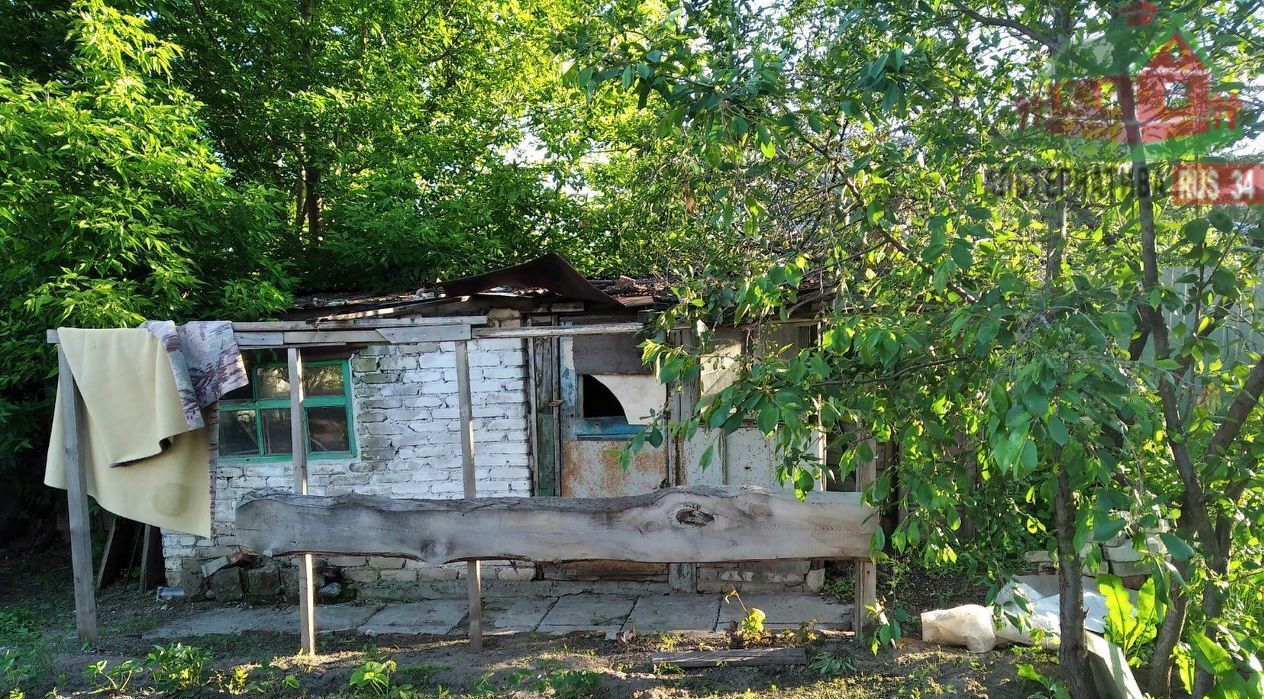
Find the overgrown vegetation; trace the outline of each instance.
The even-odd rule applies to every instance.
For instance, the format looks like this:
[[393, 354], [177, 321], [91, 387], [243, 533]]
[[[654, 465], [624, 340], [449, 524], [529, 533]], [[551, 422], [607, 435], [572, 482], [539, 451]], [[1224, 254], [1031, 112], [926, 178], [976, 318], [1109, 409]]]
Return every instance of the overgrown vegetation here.
[[20, 692], [35, 681], [51, 672], [51, 651], [43, 637], [44, 621], [35, 610], [20, 608], [0, 608], [0, 695], [6, 695], [12, 692]]
[[[777, 444], [784, 480], [802, 492], [827, 468], [837, 481], [876, 458], [887, 466], [865, 498], [907, 515], [871, 543], [878, 555], [919, 556], [927, 567], [963, 566], [996, 584], [1022, 551], [1043, 547], [1059, 561], [1065, 600], [1078, 600], [1080, 573], [1100, 570], [1099, 554], [1079, 555], [1086, 545], [1134, 535], [1152, 580], [1131, 613], [1111, 581], [1111, 633], [1146, 670], [1157, 694], [1183, 687], [1198, 695], [1264, 694], [1259, 642], [1264, 611], [1264, 512], [1259, 465], [1264, 449], [1261, 267], [1264, 227], [1258, 208], [1178, 204], [1159, 187], [1165, 164], [1182, 159], [1252, 159], [1260, 106], [1250, 99], [1220, 142], [1145, 144], [1135, 115], [1134, 67], [1150, 57], [1150, 28], [1182, 31], [1217, 75], [1211, 90], [1226, 94], [1258, 80], [1264, 60], [1259, 3], [1200, 0], [1161, 7], [1149, 23], [1130, 22], [1125, 2], [1088, 0], [768, 3], [545, 0], [431, 3], [304, 0], [283, 5], [225, 0], [14, 1], [0, 7], [0, 204], [3, 300], [0, 387], [0, 524], [48, 504], [40, 480], [53, 362], [42, 332], [51, 325], [131, 326], [146, 318], [265, 317], [287, 306], [296, 292], [405, 287], [557, 250], [591, 274], [670, 272], [680, 301], [643, 347], [664, 381], [698, 379], [720, 326], [739, 324], [752, 347], [777, 343], [776, 325], [791, 318], [817, 328], [810, 347], [740, 356], [735, 382], [707, 397], [697, 415], [673, 416], [633, 440], [658, 446], [669, 435], [697, 442], [704, 464], [714, 458], [716, 435], [753, 423]], [[1045, 93], [1049, 76], [1081, 70], [1095, 64], [1119, 110], [1120, 135], [1100, 141], [1027, 127], [1015, 103]], [[4, 626], [0, 671], [10, 688], [43, 671], [41, 624], [18, 616]], [[157, 649], [146, 670], [169, 691], [209, 681], [194, 648]], [[1089, 696], [1077, 605], [1062, 609], [1064, 692]], [[819, 432], [851, 435], [838, 462], [822, 463], [808, 446]], [[888, 594], [877, 645], [900, 638], [909, 618]], [[103, 684], [136, 682], [121, 666], [94, 669]], [[362, 675], [365, 692], [391, 679], [384, 666]]]
[[[1193, 693], [1264, 691], [1259, 666], [1261, 500], [1258, 465], [1263, 442], [1256, 410], [1264, 379], [1264, 317], [1258, 295], [1264, 239], [1259, 211], [1245, 207], [1177, 205], [1158, 191], [1158, 159], [1242, 156], [1241, 131], [1154, 147], [1126, 111], [1116, 143], [1069, 137], [1063, 129], [1023, 128], [1013, 103], [1048, 90], [1047, 79], [1106, 58], [1107, 67], [1086, 77], [1107, 82], [1119, 109], [1135, 109], [1132, 74], [1178, 27], [1222, 77], [1218, 92], [1260, 72], [1260, 16], [1240, 6], [1206, 1], [1135, 22], [1120, 3], [953, 3], [909, 6], [877, 2], [851, 7], [817, 3], [783, 16], [740, 3], [663, 12], [632, 5], [606, 15], [572, 79], [598, 93], [625, 93], [658, 119], [658, 131], [695, 159], [698, 170], [688, 182], [701, 215], [766, 243], [762, 255], [747, 256], [747, 275], [694, 278], [677, 289], [681, 304], [659, 318], [658, 334], [643, 346], [663, 381], [696, 380], [729, 340], [713, 329], [744, 322], [751, 346], [775, 342], [777, 324], [795, 316], [820, 328], [812, 346], [738, 357], [734, 382], [703, 401], [697, 414], [671, 417], [634, 440], [633, 449], [673, 437], [694, 441], [706, 464], [717, 437], [753, 422], [779, 448], [782, 477], [800, 492], [808, 490], [826, 467], [844, 479], [861, 463], [884, 457], [886, 469], [867, 490], [867, 501], [905, 513], [891, 534], [876, 533], [874, 551], [921, 554], [930, 565], [970, 564], [1003, 581], [1008, 557], [1035, 545], [1055, 555], [1062, 578], [1062, 670], [1070, 696], [1095, 696], [1082, 639], [1081, 574], [1101, 567], [1098, 544], [1122, 533], [1163, 542], [1142, 552], [1154, 577], [1155, 607], [1167, 609], [1155, 642], [1150, 682], [1161, 695], [1170, 690], [1172, 660], [1192, 657], [1196, 672], [1179, 675]], [[823, 432], [854, 439], [838, 463], [821, 463], [809, 445]], [[900, 637], [898, 610], [890, 609], [877, 641]], [[1140, 652], [1150, 620], [1117, 636]], [[1103, 174], [1094, 187], [1072, 186], [1094, 168]], [[1254, 114], [1242, 113], [1241, 127], [1258, 134]], [[1014, 177], [1026, 177], [1033, 189], [1014, 189]], [[693, 330], [694, 342], [679, 341], [680, 328]]]

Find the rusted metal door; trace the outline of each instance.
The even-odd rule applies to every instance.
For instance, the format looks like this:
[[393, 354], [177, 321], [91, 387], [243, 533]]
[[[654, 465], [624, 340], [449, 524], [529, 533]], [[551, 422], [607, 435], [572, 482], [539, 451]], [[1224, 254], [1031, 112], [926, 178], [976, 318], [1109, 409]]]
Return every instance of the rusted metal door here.
[[[667, 481], [667, 446], [653, 447], [647, 443], [634, 457], [626, 470], [622, 465], [620, 455], [641, 427], [636, 420], [640, 417], [617, 413], [617, 395], [605, 396], [608, 410], [592, 410], [602, 401], [585, 400], [585, 391], [595, 392], [605, 390], [597, 374], [576, 372], [573, 338], [562, 338], [558, 344], [561, 412], [560, 494], [565, 497], [607, 497], [642, 494], [665, 486]], [[665, 579], [666, 566], [654, 564], [604, 561], [589, 561], [545, 567], [545, 577], [572, 579]], [[606, 370], [623, 375], [627, 370], [615, 356], [608, 367], [604, 367], [600, 357], [586, 356], [580, 363], [582, 369], [589, 372]], [[652, 375], [641, 374], [645, 391], [666, 391]], [[626, 343], [636, 343], [633, 338], [625, 336]]]

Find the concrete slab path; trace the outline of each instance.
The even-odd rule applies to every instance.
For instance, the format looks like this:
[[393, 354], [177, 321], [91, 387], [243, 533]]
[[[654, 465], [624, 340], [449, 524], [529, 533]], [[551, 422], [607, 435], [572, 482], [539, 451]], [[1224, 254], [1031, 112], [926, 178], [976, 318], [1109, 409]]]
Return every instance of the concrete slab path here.
[[[713, 632], [727, 629], [731, 621], [741, 618], [743, 611], [735, 598], [725, 603], [721, 594], [643, 594], [586, 593], [552, 597], [521, 597], [486, 600], [484, 629], [488, 633], [536, 632], [559, 634], [581, 631], [599, 631], [610, 637], [621, 631], [635, 630], [638, 634], [672, 632]], [[354, 632], [367, 635], [386, 634], [461, 635], [467, 627], [467, 611], [465, 599], [440, 599], [416, 602], [362, 605], [358, 604], [321, 605], [315, 610], [318, 632]], [[248, 631], [297, 632], [297, 607], [251, 607], [247, 608], [217, 608], [168, 622], [144, 634], [145, 639], [170, 639]], [[850, 628], [851, 605], [813, 594], [751, 594], [742, 597], [747, 606], [760, 608], [767, 614], [766, 626], [771, 629], [796, 628], [801, 622], [814, 621], [818, 629], [843, 630]]]

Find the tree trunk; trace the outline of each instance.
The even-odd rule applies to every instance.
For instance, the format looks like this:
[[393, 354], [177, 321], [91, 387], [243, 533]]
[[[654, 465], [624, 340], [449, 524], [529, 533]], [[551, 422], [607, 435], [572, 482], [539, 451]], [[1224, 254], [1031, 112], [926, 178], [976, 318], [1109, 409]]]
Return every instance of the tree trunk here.
[[1058, 485], [1055, 500], [1055, 515], [1059, 576], [1061, 640], [1059, 650], [1059, 662], [1069, 691], [1073, 699], [1095, 699], [1098, 695], [1092, 678], [1085, 641], [1082, 578], [1082, 560], [1074, 542], [1076, 523], [1074, 496], [1068, 474], [1064, 468], [1058, 475]]
[[[1213, 561], [1210, 566], [1213, 573], [1213, 579], [1208, 581], [1203, 590], [1202, 609], [1203, 618], [1209, 621], [1206, 635], [1212, 640], [1219, 641], [1220, 632], [1214, 622], [1222, 611], [1224, 600], [1224, 593], [1218, 585], [1214, 584], [1216, 579], [1224, 579], [1227, 574], [1227, 565], [1229, 552], [1227, 548], [1223, 551], [1223, 560]], [[1196, 671], [1192, 695], [1196, 697], [1205, 697], [1211, 690], [1215, 677], [1209, 672], [1198, 666]]]
[[307, 218], [308, 241], [313, 244], [320, 236], [322, 232], [321, 215], [321, 187], [322, 169], [309, 165], [305, 170], [305, 181], [304, 185], [305, 197], [305, 210]]
[[[1183, 589], [1180, 581], [1173, 578], [1170, 584], [1169, 595], [1169, 604], [1162, 625], [1157, 634], [1155, 651], [1152, 657], [1149, 680], [1149, 690], [1153, 696], [1160, 699], [1171, 696], [1172, 683], [1173, 655], [1177, 644], [1182, 637], [1187, 617], [1188, 598]], [[1178, 563], [1178, 570], [1182, 577], [1186, 576], [1188, 566]]]
[[[1188, 517], [1189, 528], [1194, 532], [1213, 571], [1222, 576], [1228, 567], [1227, 550], [1222, 550], [1219, 537], [1208, 511], [1206, 495], [1185, 441], [1185, 417], [1181, 414], [1172, 372], [1160, 369], [1157, 383], [1158, 392], [1162, 404], [1168, 444], [1184, 490], [1182, 494], [1182, 517]], [[1116, 80], [1126, 136], [1131, 153], [1133, 187], [1138, 205], [1143, 271], [1143, 287], [1147, 294], [1159, 288], [1155, 217], [1150, 175], [1136, 108], [1134, 82], [1124, 75]], [[1171, 357], [1169, 335], [1162, 309], [1143, 302], [1142, 309], [1147, 319], [1154, 346], [1154, 360], [1165, 360]], [[1221, 593], [1215, 585], [1209, 585], [1203, 600], [1204, 613], [1210, 610], [1218, 614], [1221, 604]], [[1211, 685], [1210, 674], [1199, 668], [1196, 675], [1194, 696], [1202, 696]], [[1215, 630], [1212, 626], [1209, 630], [1214, 638]], [[1215, 615], [1206, 615], [1210, 622]]]
[[307, 199], [303, 173], [305, 169], [300, 158], [300, 162], [295, 173], [295, 184], [294, 197], [295, 207], [293, 227], [294, 241], [300, 250], [303, 242], [302, 228], [306, 217], [305, 207]]

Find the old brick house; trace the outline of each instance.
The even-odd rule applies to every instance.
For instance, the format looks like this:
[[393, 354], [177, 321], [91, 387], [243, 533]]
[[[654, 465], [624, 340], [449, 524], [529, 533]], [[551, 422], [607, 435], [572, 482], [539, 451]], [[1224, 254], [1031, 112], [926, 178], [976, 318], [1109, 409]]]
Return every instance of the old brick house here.
[[[625, 470], [616, 454], [654, 411], [681, 413], [724, 380], [723, 356], [698, 385], [664, 387], [641, 360], [635, 330], [648, 313], [671, 301], [660, 284], [630, 279], [587, 281], [557, 256], [545, 256], [530, 263], [405, 294], [303, 298], [288, 319], [309, 321], [312, 328], [346, 319], [410, 317], [421, 323], [475, 322], [489, 334], [468, 343], [478, 496], [529, 497], [539, 495], [586, 497], [639, 494], [667, 485], [761, 485], [777, 488], [771, 444], [755, 427], [644, 449]], [[309, 491], [313, 495], [369, 494], [408, 498], [459, 498], [462, 493], [456, 367], [452, 343], [420, 343], [304, 349]], [[168, 581], [195, 596], [208, 591], [204, 573], [215, 573], [216, 560], [240, 551], [234, 532], [235, 505], [251, 490], [291, 487], [289, 389], [284, 356], [258, 349], [247, 354], [251, 385], [227, 397], [219, 406], [218, 440], [211, 469], [213, 522], [209, 539], [169, 532], [162, 536]], [[583, 590], [596, 585], [707, 591], [734, 584], [745, 589], [820, 589], [824, 576], [819, 562], [753, 563], [700, 566], [595, 562], [557, 565], [484, 561], [483, 578], [487, 592]], [[316, 563], [328, 579], [341, 579], [348, 593], [364, 598], [456, 597], [462, 593], [465, 564], [427, 565], [398, 557], [329, 557]], [[234, 585], [220, 587], [220, 597], [237, 598], [236, 580], [244, 581], [245, 596], [276, 595], [277, 575], [230, 572]], [[781, 327], [776, 346], [813, 341], [814, 326], [790, 322]], [[593, 334], [535, 336], [532, 328], [584, 324]], [[751, 338], [732, 332], [732, 353], [751, 350]], [[703, 470], [697, 457], [707, 445], [715, 445], [716, 460]], [[264, 567], [280, 567], [283, 580], [288, 562], [281, 559]]]

